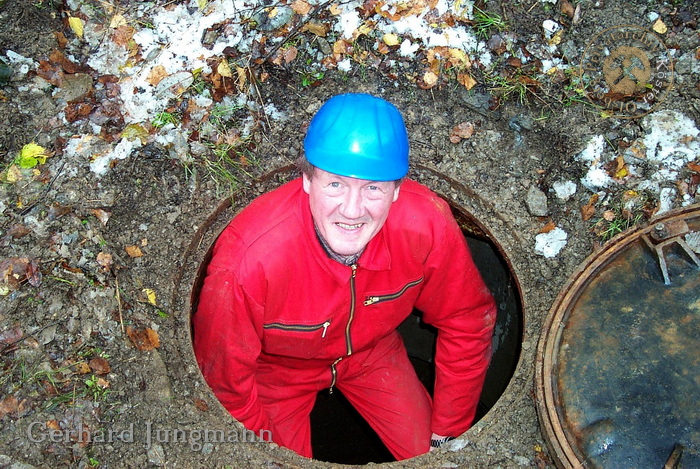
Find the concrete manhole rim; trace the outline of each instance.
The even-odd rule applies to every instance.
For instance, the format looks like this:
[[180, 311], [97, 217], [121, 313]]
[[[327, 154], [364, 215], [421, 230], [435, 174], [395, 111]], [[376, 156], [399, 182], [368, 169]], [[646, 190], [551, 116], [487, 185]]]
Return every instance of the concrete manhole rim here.
[[[230, 219], [221, 220], [222, 214], [235, 207], [232, 216], [252, 201], [256, 195], [231, 202], [237, 193], [220, 201], [199, 226], [189, 242], [184, 244], [182, 263], [173, 280], [174, 289], [171, 303], [177, 313], [176, 321], [178, 325], [174, 344], [183, 363], [166, 361], [166, 366], [184, 366], [193, 379], [197, 379], [199, 386], [206, 390], [207, 401], [214, 404], [218, 418], [229, 419], [231, 424], [243, 431], [243, 426], [232, 417], [211, 391], [197, 366], [191, 339], [192, 333], [190, 319], [197, 282], [201, 280], [202, 267], [211, 246]], [[525, 331], [527, 305], [512, 258], [504, 247], [505, 240], [509, 240], [509, 245], [517, 244], [518, 235], [502, 229], [497, 234], [473, 212], [480, 211], [492, 215], [498, 213], [494, 207], [473, 191], [459, 182], [430, 167], [417, 164], [413, 165], [418, 173], [426, 173], [454, 192], [470, 202], [468, 207], [461, 201], [456, 200], [439, 188], [425, 182], [429, 178], [412, 173], [408, 176], [427, 185], [477, 225], [494, 245], [499, 255], [505, 262], [513, 280], [520, 307], [521, 333], [521, 344]], [[468, 438], [477, 430], [481, 439], [486, 434], [497, 413], [502, 410], [503, 397], [515, 392], [514, 388], [524, 383], [516, 384], [514, 378], [526, 365], [521, 351], [506, 388], [490, 410], [469, 430], [460, 436]], [[345, 465], [304, 458], [291, 451], [273, 444], [264, 443], [259, 445], [249, 445], [259, 456], [273, 459], [282, 458], [287, 462], [291, 458], [305, 467], [312, 465], [339, 467]], [[276, 178], [290, 175], [295, 169], [295, 165], [285, 165], [272, 170], [249, 182], [249, 186], [256, 184], [268, 184]], [[410, 460], [420, 465], [429, 455], [422, 455]], [[395, 464], [404, 464], [408, 461], [398, 461], [378, 464], [385, 467]], [[505, 219], [497, 215], [504, 226], [508, 226]], [[285, 183], [277, 181], [275, 187]]]

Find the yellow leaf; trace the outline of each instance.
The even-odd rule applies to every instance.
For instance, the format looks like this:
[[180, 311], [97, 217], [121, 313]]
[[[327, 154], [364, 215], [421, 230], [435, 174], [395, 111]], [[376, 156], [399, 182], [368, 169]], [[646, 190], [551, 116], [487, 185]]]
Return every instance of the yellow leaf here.
[[82, 39], [84, 32], [84, 27], [82, 19], [78, 17], [69, 17], [68, 22], [70, 27], [77, 36]]
[[13, 164], [7, 170], [5, 174], [5, 180], [9, 183], [15, 183], [23, 178], [20, 170], [18, 166]]
[[667, 27], [663, 21], [660, 18], [656, 20], [657, 21], [653, 24], [652, 28], [654, 31], [660, 34], [664, 34], [668, 31]]
[[46, 158], [46, 150], [38, 144], [32, 143], [24, 145], [20, 152], [20, 158], [34, 158], [38, 159], [43, 158], [42, 164], [44, 163]]
[[232, 76], [232, 72], [230, 67], [227, 61], [226, 60], [222, 60], [219, 64], [217, 68], [217, 71], [221, 76], [231, 78]]
[[339, 6], [339, 5], [334, 3], [330, 6], [329, 11], [333, 16], [339, 16], [342, 12], [342, 11]]
[[149, 303], [154, 306], [157, 306], [156, 301], [156, 294], [154, 290], [147, 288], [143, 289], [143, 291], [146, 295], [148, 302]]
[[116, 29], [120, 27], [120, 26], [124, 26], [128, 25], [128, 24], [124, 16], [120, 14], [116, 14], [111, 19], [109, 27], [113, 29]]
[[472, 64], [471, 63], [465, 52], [463, 50], [454, 48], [450, 48], [448, 53], [451, 59], [451, 62], [455, 65], [462, 65], [468, 67]]
[[395, 34], [391, 33], [386, 33], [382, 38], [382, 39], [386, 45], [391, 46], [395, 46], [401, 43], [399, 36]]
[[209, 0], [197, 0], [198, 9], [201, 11], [202, 10], [204, 10], [207, 5], [208, 1]]

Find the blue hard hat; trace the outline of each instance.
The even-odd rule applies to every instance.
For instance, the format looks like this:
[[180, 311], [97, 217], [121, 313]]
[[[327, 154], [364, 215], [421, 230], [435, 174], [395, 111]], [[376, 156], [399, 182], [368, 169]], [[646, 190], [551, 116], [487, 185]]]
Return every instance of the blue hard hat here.
[[328, 100], [314, 116], [309, 126], [304, 142], [304, 148], [307, 160], [316, 167], [334, 174], [375, 181], [388, 181], [400, 179], [407, 174], [409, 149], [408, 135], [402, 116], [395, 106], [383, 99], [366, 94], [350, 93], [335, 96]]

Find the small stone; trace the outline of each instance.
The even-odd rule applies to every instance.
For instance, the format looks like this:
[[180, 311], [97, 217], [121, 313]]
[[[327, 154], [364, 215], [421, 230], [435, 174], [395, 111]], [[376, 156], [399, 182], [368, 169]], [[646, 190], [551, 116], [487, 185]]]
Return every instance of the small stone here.
[[149, 448], [147, 452], [148, 459], [150, 463], [160, 467], [165, 465], [165, 455], [164, 450], [162, 446], [158, 444], [155, 444]]
[[527, 195], [526, 203], [529, 211], [533, 216], [542, 217], [547, 216], [549, 212], [547, 204], [547, 198], [545, 194], [541, 190], [534, 186], [530, 186]]

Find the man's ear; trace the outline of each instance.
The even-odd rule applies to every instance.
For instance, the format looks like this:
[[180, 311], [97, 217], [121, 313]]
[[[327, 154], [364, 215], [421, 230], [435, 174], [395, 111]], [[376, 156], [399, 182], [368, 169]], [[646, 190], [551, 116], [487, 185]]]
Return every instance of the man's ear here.
[[303, 187], [304, 191], [308, 194], [310, 194], [310, 190], [311, 180], [306, 173], [302, 173], [303, 183]]
[[395, 202], [398, 198], [400, 190], [400, 185], [397, 185], [394, 190], [393, 202]]

